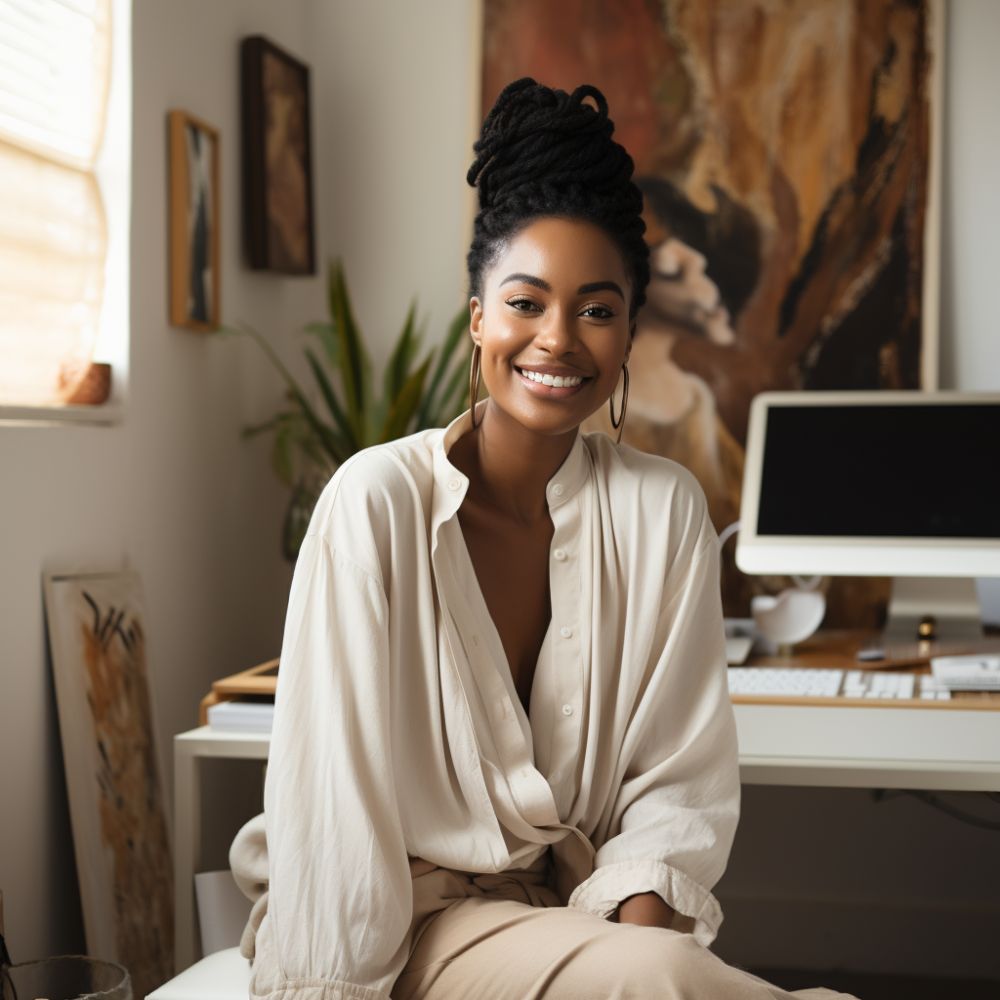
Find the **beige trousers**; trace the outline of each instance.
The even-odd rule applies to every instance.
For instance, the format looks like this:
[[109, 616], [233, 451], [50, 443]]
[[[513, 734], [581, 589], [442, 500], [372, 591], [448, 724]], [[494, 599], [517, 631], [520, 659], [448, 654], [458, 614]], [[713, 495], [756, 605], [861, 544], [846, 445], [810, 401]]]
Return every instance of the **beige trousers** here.
[[787, 992], [726, 963], [681, 931], [621, 924], [564, 906], [548, 882], [548, 855], [544, 855], [529, 869], [490, 875], [451, 871], [418, 859], [411, 860], [414, 890], [412, 954], [392, 990], [393, 1000], [667, 1000], [815, 1000], [849, 996], [822, 988]]

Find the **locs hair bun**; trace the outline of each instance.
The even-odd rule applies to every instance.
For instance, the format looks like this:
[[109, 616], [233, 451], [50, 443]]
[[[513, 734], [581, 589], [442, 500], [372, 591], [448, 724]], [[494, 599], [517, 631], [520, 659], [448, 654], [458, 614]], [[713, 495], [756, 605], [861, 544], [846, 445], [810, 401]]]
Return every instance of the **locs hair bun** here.
[[[554, 215], [579, 219], [600, 225], [619, 246], [633, 279], [632, 316], [643, 303], [649, 276], [648, 249], [643, 238], [642, 194], [632, 180], [634, 163], [625, 149], [611, 138], [614, 130], [604, 95], [595, 86], [581, 85], [570, 94], [538, 84], [527, 76], [506, 86], [486, 117], [479, 140], [474, 145], [475, 159], [467, 174], [468, 183], [478, 188], [479, 208], [468, 258], [471, 294], [480, 296], [483, 271], [499, 253], [503, 242], [536, 217]], [[585, 102], [590, 97], [597, 108]]]

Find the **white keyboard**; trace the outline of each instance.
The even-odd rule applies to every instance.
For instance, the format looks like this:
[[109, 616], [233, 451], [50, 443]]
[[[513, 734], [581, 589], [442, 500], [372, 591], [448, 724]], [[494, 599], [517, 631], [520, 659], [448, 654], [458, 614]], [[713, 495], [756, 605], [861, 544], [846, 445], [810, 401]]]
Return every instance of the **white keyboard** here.
[[948, 700], [951, 696], [950, 691], [931, 675], [918, 675], [909, 673], [853, 670], [846, 671], [836, 668], [752, 667], [730, 667], [727, 672], [730, 694], [738, 696], [773, 696], [884, 699]]

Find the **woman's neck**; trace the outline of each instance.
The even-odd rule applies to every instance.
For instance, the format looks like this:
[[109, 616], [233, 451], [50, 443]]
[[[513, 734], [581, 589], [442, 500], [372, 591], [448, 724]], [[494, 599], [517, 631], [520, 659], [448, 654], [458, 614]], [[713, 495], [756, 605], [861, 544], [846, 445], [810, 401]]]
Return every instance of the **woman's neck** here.
[[545, 491], [549, 481], [565, 460], [573, 446], [578, 432], [576, 428], [567, 433], [553, 436], [537, 434], [524, 427], [487, 400], [481, 421], [477, 429], [455, 442], [451, 461], [470, 478], [470, 491], [476, 501], [491, 505], [513, 520], [532, 525], [548, 513]]

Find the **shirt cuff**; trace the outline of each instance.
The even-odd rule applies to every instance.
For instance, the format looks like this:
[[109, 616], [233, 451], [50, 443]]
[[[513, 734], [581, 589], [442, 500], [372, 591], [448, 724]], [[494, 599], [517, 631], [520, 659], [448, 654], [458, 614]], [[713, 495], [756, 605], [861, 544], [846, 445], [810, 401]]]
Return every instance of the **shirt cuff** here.
[[381, 990], [342, 981], [332, 981], [305, 979], [287, 980], [280, 986], [266, 993], [256, 993], [252, 979], [249, 992], [251, 1000], [391, 1000], [390, 994]]
[[653, 890], [677, 912], [694, 919], [695, 925], [692, 933], [698, 943], [706, 947], [715, 939], [723, 918], [722, 910], [718, 902], [710, 892], [678, 869], [659, 861], [629, 861], [605, 865], [599, 868], [573, 891], [567, 905], [604, 918], [611, 916], [621, 902], [630, 896]]

